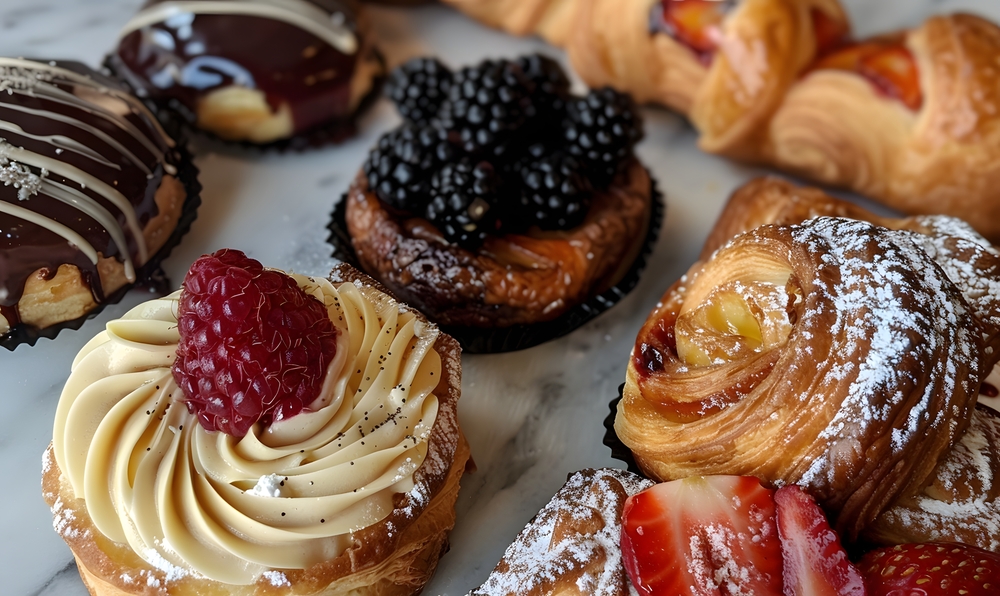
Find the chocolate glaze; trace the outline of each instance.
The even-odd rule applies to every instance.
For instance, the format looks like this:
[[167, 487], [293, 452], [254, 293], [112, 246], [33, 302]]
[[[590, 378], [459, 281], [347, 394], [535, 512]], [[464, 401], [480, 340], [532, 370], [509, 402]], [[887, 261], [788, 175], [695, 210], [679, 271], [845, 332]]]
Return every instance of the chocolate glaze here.
[[[112, 66], [139, 94], [180, 109], [183, 116], [194, 124], [197, 101], [213, 89], [235, 85], [262, 91], [273, 110], [287, 102], [292, 115], [295, 133], [351, 116], [351, 84], [359, 53], [345, 54], [317, 36], [290, 23], [274, 19], [240, 14], [203, 14], [181, 13], [165, 20], [125, 34], [111, 59]], [[344, 26], [357, 35], [354, 4], [341, 0], [308, 0], [342, 22]], [[167, 3], [172, 0], [150, 0], [143, 9]]]
[[[75, 168], [120, 192], [132, 207], [139, 228], [158, 213], [154, 198], [166, 167], [171, 172], [179, 160], [153, 116], [134, 98], [126, 97], [122, 86], [78, 64], [59, 64], [0, 59], [0, 91], [0, 112], [0, 155], [10, 157], [6, 164], [0, 158], [0, 168], [20, 167], [42, 178], [41, 190], [25, 198], [14, 185], [0, 186], [0, 203], [24, 209], [69, 228], [89, 243], [101, 255], [139, 266], [143, 261], [145, 239], [136, 237], [127, 220], [132, 215], [116, 205], [98, 185], [81, 183], [81, 175], [74, 180], [52, 171], [43, 172], [38, 160], [50, 159], [66, 167]], [[29, 276], [40, 269], [52, 277], [63, 263], [77, 266], [98, 304], [104, 299], [96, 263], [82, 250], [49, 227], [0, 210], [0, 310], [12, 327], [19, 322], [16, 307]], [[108, 212], [119, 228], [109, 231], [97, 218], [52, 196], [59, 183], [79, 193]], [[18, 159], [8, 153], [21, 150], [36, 154], [38, 158]], [[87, 78], [77, 80], [62, 67]], [[114, 240], [116, 235], [125, 239], [124, 247]]]

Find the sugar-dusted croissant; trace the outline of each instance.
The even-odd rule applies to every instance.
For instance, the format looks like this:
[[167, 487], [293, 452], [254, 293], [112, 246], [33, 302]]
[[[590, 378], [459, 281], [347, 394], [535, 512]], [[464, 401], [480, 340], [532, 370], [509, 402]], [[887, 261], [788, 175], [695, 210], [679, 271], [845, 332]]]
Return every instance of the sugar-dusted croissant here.
[[[546, 37], [565, 48], [576, 70], [591, 86], [610, 85], [633, 94], [638, 100], [664, 104], [689, 117], [699, 133], [702, 149], [748, 162], [772, 165], [824, 183], [849, 188], [909, 213], [947, 213], [967, 220], [992, 241], [1000, 238], [1000, 117], [1000, 75], [994, 59], [1000, 52], [1000, 26], [967, 13], [932, 17], [916, 28], [861, 42], [848, 42], [849, 25], [837, 0], [752, 0], [712, 2], [701, 0], [532, 0], [534, 20], [525, 19], [513, 24], [514, 11], [499, 11], [501, 3], [482, 0], [449, 0], [474, 15], [518, 33], [539, 32], [538, 26], [571, 33]], [[556, 20], [573, 25], [555, 27]]]
[[938, 463], [969, 426], [982, 380], [998, 359], [1000, 258], [958, 220], [941, 217], [912, 220], [922, 232], [889, 229], [866, 222], [836, 217], [819, 217], [798, 225], [766, 225], [740, 235], [696, 265], [666, 293], [637, 336], [614, 429], [646, 473], [658, 480], [709, 474], [753, 475], [773, 483], [799, 483], [834, 516], [838, 529], [852, 541], [888, 507], [926, 487]]

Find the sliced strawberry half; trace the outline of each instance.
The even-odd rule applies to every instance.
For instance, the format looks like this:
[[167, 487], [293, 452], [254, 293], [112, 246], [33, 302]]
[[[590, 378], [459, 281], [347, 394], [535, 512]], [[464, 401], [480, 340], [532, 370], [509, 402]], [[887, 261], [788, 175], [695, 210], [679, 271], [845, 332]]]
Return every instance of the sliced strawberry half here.
[[650, 595], [703, 595], [724, 596], [740, 594], [763, 596], [782, 594], [782, 557], [775, 521], [775, 508], [772, 491], [763, 487], [756, 478], [729, 476], [693, 477], [660, 484], [627, 499], [623, 511], [622, 553], [628, 575], [639, 592]]
[[952, 543], [926, 543], [901, 545], [880, 549], [867, 554], [858, 562], [870, 596], [924, 595], [933, 596], [995, 596], [1000, 593], [1000, 554], [962, 544]]
[[784, 564], [783, 572], [785, 596], [865, 596], [865, 586], [861, 574], [850, 561], [837, 535], [831, 527], [824, 513], [811, 497], [794, 484], [778, 489], [775, 494], [777, 524]]

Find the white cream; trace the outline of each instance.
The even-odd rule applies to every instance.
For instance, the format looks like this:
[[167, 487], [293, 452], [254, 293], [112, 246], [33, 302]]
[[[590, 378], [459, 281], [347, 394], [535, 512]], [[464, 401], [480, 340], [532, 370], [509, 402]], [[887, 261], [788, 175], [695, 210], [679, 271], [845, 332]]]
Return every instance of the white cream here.
[[376, 524], [393, 511], [393, 495], [415, 490], [413, 472], [424, 462], [439, 403], [433, 392], [441, 377], [441, 358], [433, 348], [438, 331], [392, 302], [372, 300], [366, 290], [345, 282], [336, 289], [329, 281], [293, 276], [302, 288], [325, 303], [338, 330], [337, 354], [329, 369], [320, 395], [306, 412], [264, 428], [258, 423], [243, 439], [204, 430], [188, 410], [170, 372], [178, 339], [176, 312], [179, 293], [143, 304], [112, 323], [81, 350], [62, 394], [55, 418], [53, 448], [57, 463], [100, 532], [115, 542], [126, 543], [151, 565], [166, 563], [187, 573], [233, 584], [248, 584], [276, 569], [301, 569], [339, 555], [352, 541], [351, 532]]

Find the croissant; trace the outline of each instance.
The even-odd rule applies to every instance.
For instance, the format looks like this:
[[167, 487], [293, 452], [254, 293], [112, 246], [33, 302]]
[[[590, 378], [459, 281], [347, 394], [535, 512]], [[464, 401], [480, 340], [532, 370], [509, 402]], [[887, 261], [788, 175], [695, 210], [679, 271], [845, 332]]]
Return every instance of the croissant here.
[[823, 183], [852, 189], [907, 213], [945, 213], [965, 219], [989, 239], [1000, 240], [1000, 202], [994, 190], [1000, 183], [1000, 76], [994, 61], [1000, 50], [1000, 27], [968, 13], [932, 17], [917, 28], [859, 42], [848, 42], [849, 23], [837, 0], [752, 0], [717, 2], [694, 0], [532, 0], [530, 11], [501, 10], [512, 1], [446, 0], [486, 22], [520, 34], [537, 32], [566, 50], [575, 69], [590, 86], [610, 85], [633, 94], [639, 101], [660, 103], [688, 116], [700, 135], [700, 148], [746, 162], [770, 165]]
[[950, 217], [924, 217], [905, 222], [920, 231], [892, 230], [868, 222], [837, 217], [819, 217], [797, 225], [765, 225], [737, 237], [696, 265], [667, 291], [638, 334], [614, 428], [645, 473], [658, 480], [710, 474], [753, 475], [775, 484], [796, 483], [808, 490], [831, 515], [841, 533], [851, 541], [900, 499], [926, 488], [938, 463], [969, 427], [982, 379], [998, 360], [1000, 257], [968, 228]]

